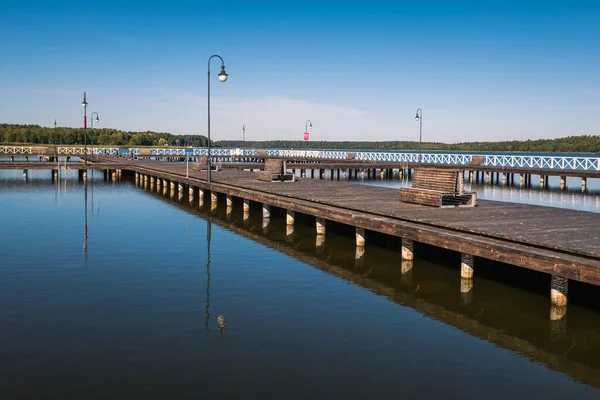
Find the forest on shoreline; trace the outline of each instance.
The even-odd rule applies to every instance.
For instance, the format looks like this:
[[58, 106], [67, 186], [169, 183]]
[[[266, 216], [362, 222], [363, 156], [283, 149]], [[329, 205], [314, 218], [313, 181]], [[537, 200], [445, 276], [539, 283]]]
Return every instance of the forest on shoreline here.
[[[481, 142], [467, 142], [451, 144], [438, 142], [422, 142], [422, 151], [514, 152], [600, 153], [600, 135], [583, 135], [560, 138], [517, 141]], [[88, 128], [86, 132], [89, 145], [114, 146], [148, 146], [203, 147], [207, 146], [207, 137], [200, 135], [178, 135], [162, 132], [135, 132], [104, 128]], [[304, 150], [314, 149], [319, 150], [331, 149], [348, 150], [420, 150], [419, 142], [409, 141], [289, 141], [254, 141], [223, 140], [211, 142], [213, 146], [224, 148], [256, 148], [273, 149], [280, 148]], [[0, 124], [0, 144], [75, 145], [84, 143], [84, 133], [82, 128], [57, 127], [57, 128], [42, 127], [38, 125]]]

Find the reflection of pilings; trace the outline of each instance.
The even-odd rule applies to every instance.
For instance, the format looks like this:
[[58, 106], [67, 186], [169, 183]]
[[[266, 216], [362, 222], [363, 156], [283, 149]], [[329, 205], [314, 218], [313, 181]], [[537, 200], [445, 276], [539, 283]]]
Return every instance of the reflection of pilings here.
[[365, 248], [364, 246], [358, 246], [356, 247], [355, 256], [355, 266], [356, 268], [360, 268], [364, 266], [364, 262]]
[[[600, 376], [597, 369], [584, 362], [573, 361], [571, 353], [566, 354], [567, 346], [560, 342], [562, 349], [557, 351], [553, 346], [548, 350], [547, 338], [529, 335], [527, 339], [521, 336], [515, 336], [508, 333], [511, 329], [498, 328], [503, 322], [481, 318], [483, 308], [476, 314], [449, 308], [445, 301], [440, 304], [431, 302], [432, 298], [423, 294], [418, 285], [412, 290], [408, 286], [401, 290], [383, 283], [366, 275], [360, 271], [353, 271], [346, 267], [342, 267], [307, 252], [298, 251], [295, 246], [291, 246], [284, 241], [273, 240], [258, 233], [238, 226], [235, 222], [229, 223], [217, 220], [216, 223], [251, 240], [269, 247], [295, 258], [322, 271], [342, 279], [347, 282], [366, 288], [403, 306], [409, 307], [425, 315], [457, 328], [476, 338], [482, 338], [502, 348], [507, 349], [526, 356], [539, 363], [569, 376], [588, 385], [600, 388]], [[405, 278], [403, 275], [401, 283], [404, 287]]]
[[473, 299], [473, 280], [471, 279], [467, 279], [461, 278], [460, 291], [460, 301], [461, 305], [467, 305], [472, 303]]
[[324, 249], [325, 237], [325, 235], [321, 235], [317, 234], [316, 237], [316, 244], [315, 242], [317, 252], [321, 253]]
[[213, 191], [210, 192], [211, 202], [211, 210], [217, 208], [218, 201], [218, 197], [217, 192]]
[[554, 341], [562, 339], [566, 337], [567, 331], [567, 307], [563, 305], [563, 307], [551, 305], [550, 312], [550, 339]]
[[289, 242], [293, 242], [295, 238], [295, 233], [294, 225], [287, 225], [286, 228], [286, 240]]
[[262, 223], [263, 234], [267, 234], [269, 230], [270, 220], [270, 218], [263, 218]]
[[402, 260], [401, 263], [401, 286], [408, 286], [412, 285], [413, 269], [413, 261], [412, 259], [410, 260]]

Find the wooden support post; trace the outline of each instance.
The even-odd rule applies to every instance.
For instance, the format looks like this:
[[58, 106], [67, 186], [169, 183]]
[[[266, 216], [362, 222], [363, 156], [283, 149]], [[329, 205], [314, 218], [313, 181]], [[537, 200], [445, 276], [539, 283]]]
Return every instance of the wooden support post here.
[[295, 215], [294, 211], [290, 210], [286, 210], [286, 225], [289, 226], [293, 226], [295, 222]]
[[540, 189], [543, 189], [545, 186], [545, 180], [543, 175], [540, 175]]
[[23, 171], [23, 177], [26, 182], [28, 179], [28, 171], [29, 170], [25, 169]]
[[135, 184], [138, 185], [139, 183], [139, 174], [137, 171], [135, 174]]
[[262, 211], [263, 219], [270, 219], [270, 205], [265, 203], [263, 203], [262, 207]]
[[163, 195], [167, 195], [168, 191], [168, 181], [165, 179], [163, 179]]
[[522, 174], [520, 174], [520, 186], [523, 187], [524, 183], [524, 175]]
[[162, 180], [160, 178], [156, 178], [156, 191], [160, 193], [161, 189], [161, 184]]
[[227, 194], [226, 197], [226, 206], [227, 208], [231, 208], [233, 205], [233, 200], [231, 195]]
[[[116, 182], [117, 180], [117, 172], [118, 171], [114, 170], [112, 172], [112, 178], [111, 178], [113, 182]], [[86, 179], [86, 175], [84, 172], [84, 179]]]
[[210, 192], [211, 202], [211, 210], [216, 208], [218, 203], [218, 196], [216, 192], [212, 191]]
[[316, 229], [317, 235], [325, 235], [326, 233], [326, 220], [321, 218], [316, 218]]
[[502, 178], [502, 184], [505, 185], [507, 184], [507, 173], [503, 173]]
[[568, 283], [568, 279], [560, 276], [552, 275], [551, 282], [551, 305], [558, 307], [566, 307], [567, 305]]
[[195, 189], [194, 187], [190, 185], [188, 190], [189, 198], [189, 202], [193, 202], [195, 197]]
[[464, 279], [471, 279], [473, 278], [474, 266], [474, 256], [469, 254], [463, 253], [461, 255], [461, 278]]
[[560, 189], [563, 190], [566, 188], [566, 176], [561, 176], [560, 179]]
[[413, 260], [414, 258], [414, 241], [406, 238], [402, 238], [402, 246], [401, 250], [402, 256], [402, 260]]
[[180, 183], [178, 183], [178, 191], [179, 195], [183, 195], [184, 189], [184, 185]]
[[356, 246], [359, 247], [364, 247], [365, 245], [365, 232], [364, 228], [362, 228], [356, 227]]
[[469, 182], [472, 184], [474, 180], [474, 175], [473, 171], [469, 171]]
[[490, 183], [490, 173], [489, 171], [485, 173], [485, 183]]
[[587, 177], [582, 177], [582, 191], [584, 191], [585, 192], [587, 188]]
[[171, 197], [173, 197], [175, 192], [175, 182], [172, 182], [171, 180], [169, 187], [169, 192]]

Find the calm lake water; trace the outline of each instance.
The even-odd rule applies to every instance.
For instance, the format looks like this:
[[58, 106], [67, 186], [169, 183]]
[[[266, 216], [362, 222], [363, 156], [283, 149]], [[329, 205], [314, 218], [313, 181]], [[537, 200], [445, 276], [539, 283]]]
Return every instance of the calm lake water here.
[[0, 171], [0, 305], [0, 391], [5, 399], [58, 398], [62, 399], [315, 398], [558, 398], [598, 399], [600, 392], [600, 312], [570, 303], [567, 324], [557, 327], [549, 321], [548, 281], [517, 271], [513, 272], [532, 284], [520, 285], [499, 282], [492, 269], [478, 269], [471, 298], [461, 297], [458, 264], [449, 255], [426, 257], [428, 252], [418, 248], [412, 274], [402, 274], [399, 253], [393, 246], [367, 245], [364, 257], [356, 260], [354, 238], [343, 230], [329, 229], [324, 247], [316, 247], [314, 226], [300, 217], [293, 236], [286, 236], [285, 218], [274, 210], [270, 226], [263, 228], [260, 210], [252, 210], [251, 219], [244, 223], [239, 202], [228, 215], [222, 201], [215, 213], [184, 200], [170, 199], [137, 187], [130, 181], [107, 183], [97, 171], [86, 185], [77, 181], [77, 171], [67, 171], [59, 182], [51, 182], [49, 171], [30, 171], [29, 183], [23, 182], [22, 171]]

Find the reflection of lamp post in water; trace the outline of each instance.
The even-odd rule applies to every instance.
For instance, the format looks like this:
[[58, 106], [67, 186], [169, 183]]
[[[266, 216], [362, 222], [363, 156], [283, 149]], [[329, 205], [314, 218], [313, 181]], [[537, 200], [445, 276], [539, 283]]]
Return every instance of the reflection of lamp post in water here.
[[210, 261], [211, 227], [211, 222], [210, 217], [207, 217], [207, 254], [206, 273], [207, 275], [206, 292], [205, 321], [205, 327], [207, 336], [210, 336], [209, 320], [210, 318]]

